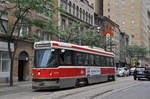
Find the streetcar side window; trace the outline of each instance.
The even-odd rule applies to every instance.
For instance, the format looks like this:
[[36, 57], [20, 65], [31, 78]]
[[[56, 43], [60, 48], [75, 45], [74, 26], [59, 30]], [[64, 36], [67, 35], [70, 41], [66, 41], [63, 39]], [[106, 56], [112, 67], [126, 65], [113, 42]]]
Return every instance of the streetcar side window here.
[[100, 66], [100, 56], [96, 55], [95, 56], [95, 64], [96, 66]]
[[83, 65], [83, 61], [84, 57], [82, 53], [76, 52], [75, 55], [75, 64], [78, 65]]
[[113, 58], [110, 58], [110, 66], [114, 66], [114, 62]]
[[94, 62], [94, 55], [90, 54], [92, 55], [89, 55], [90, 59], [89, 63], [91, 66], [95, 65]]
[[105, 66], [105, 57], [104, 56], [100, 56], [100, 64], [101, 66]]
[[60, 55], [60, 60], [59, 58], [60, 62], [60, 65], [72, 65], [72, 55], [71, 51], [67, 50], [64, 51], [66, 52], [61, 52]]
[[110, 64], [109, 60], [110, 62], [109, 57], [105, 57], [106, 61], [106, 66], [110, 66], [110, 65], [109, 62]]
[[89, 65], [89, 55], [88, 54], [84, 54], [84, 65]]

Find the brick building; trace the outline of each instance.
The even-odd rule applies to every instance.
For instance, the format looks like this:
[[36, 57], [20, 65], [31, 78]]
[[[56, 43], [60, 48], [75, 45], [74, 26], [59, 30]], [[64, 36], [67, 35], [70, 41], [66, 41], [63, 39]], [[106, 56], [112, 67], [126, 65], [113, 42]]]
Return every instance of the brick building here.
[[[94, 24], [94, 11], [92, 7], [87, 0], [77, 0], [79, 1], [73, 0], [55, 0], [55, 2], [54, 2], [58, 7], [62, 6], [65, 8], [65, 12], [59, 12], [51, 16], [54, 17], [56, 21], [56, 25], [66, 28], [69, 25], [73, 23], [77, 23], [82, 22], [86, 24], [88, 25], [86, 26], [93, 26]], [[34, 41], [29, 39], [27, 40], [20, 40], [18, 43], [18, 48], [17, 46], [14, 62], [14, 66], [13, 75], [14, 81], [18, 81], [31, 80], [32, 76], [32, 68], [34, 64], [34, 51], [33, 47]], [[0, 80], [1, 82], [5, 82], [8, 81], [10, 72], [10, 59], [8, 53], [8, 44], [4, 35], [5, 35], [1, 25], [0, 26]], [[43, 39], [41, 40], [59, 40], [58, 37], [44, 33], [41, 32], [35, 29], [37, 28], [34, 27], [30, 28], [24, 24], [21, 28], [20, 31], [20, 36], [22, 37], [30, 32], [30, 30], [34, 31], [34, 33]], [[6, 27], [6, 29], [14, 22], [15, 18], [11, 15], [12, 13], [11, 9], [9, 12], [7, 10], [0, 18], [3, 22]], [[47, 20], [51, 19], [50, 18], [45, 16], [44, 14], [32, 12], [32, 15], [29, 17], [36, 18], [41, 18]], [[13, 52], [14, 46], [14, 44], [12, 41], [11, 46]], [[0, 5], [0, 11], [3, 11], [3, 5]], [[8, 3], [8, 6], [10, 6], [13, 4]]]
[[[13, 75], [14, 81], [18, 81], [31, 80], [32, 70], [33, 65], [34, 61], [34, 51], [33, 47], [34, 41], [33, 39], [28, 38], [28, 40], [19, 40], [18, 43], [18, 47], [17, 47], [13, 65], [14, 67], [13, 71]], [[8, 48], [7, 37], [6, 37], [2, 26], [0, 24], [0, 82], [6, 82], [9, 80], [10, 72], [10, 62], [11, 62], [9, 57]], [[41, 37], [41, 40], [53, 40], [53, 39], [57, 40], [57, 38], [52, 35], [44, 33], [37, 31], [37, 29], [33, 26], [34, 27], [29, 27], [25, 24], [22, 24], [21, 28], [19, 30], [17, 29], [15, 30], [14, 35], [15, 37], [18, 31], [20, 32], [20, 37], [24, 37], [25, 35], [29, 35], [30, 30], [31, 31], [35, 31], [33, 32], [40, 37]], [[16, 20], [12, 15], [13, 11], [11, 10], [5, 11], [4, 13], [4, 5], [2, 4], [0, 4], [0, 11], [2, 15], [1, 15], [0, 19], [3, 23], [5, 27], [6, 30], [8, 30], [9, 26], [11, 26], [14, 22]], [[45, 14], [37, 13], [36, 13], [32, 11], [32, 14], [29, 16], [27, 17], [37, 18], [49, 20], [50, 18], [43, 15]], [[11, 44], [11, 48], [13, 52], [14, 50], [14, 46], [16, 46], [13, 41]], [[11, 7], [11, 6], [15, 5], [8, 2], [7, 1], [7, 6]]]

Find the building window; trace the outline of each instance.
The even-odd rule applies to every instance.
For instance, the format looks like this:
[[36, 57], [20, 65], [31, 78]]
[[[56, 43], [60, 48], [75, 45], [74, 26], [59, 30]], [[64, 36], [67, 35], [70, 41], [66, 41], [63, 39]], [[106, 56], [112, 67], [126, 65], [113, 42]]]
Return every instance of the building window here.
[[45, 34], [46, 36], [46, 40], [51, 40], [51, 38], [50, 34]]
[[132, 40], [131, 45], [135, 45], [137, 44], [133, 41]]
[[93, 24], [93, 15], [91, 15], [91, 24]]
[[82, 9], [80, 7], [80, 18], [82, 21], [82, 17], [83, 13], [82, 15]]
[[0, 72], [9, 72], [10, 68], [10, 62], [11, 62], [9, 57], [9, 53], [7, 52], [0, 52]]
[[107, 11], [110, 12], [110, 8], [108, 8]]
[[116, 0], [116, 6], [120, 5], [119, 4], [118, 0], [117, 2]]
[[79, 16], [79, 7], [77, 5], [77, 12], [76, 10], [77, 14], [77, 19]]
[[88, 12], [86, 12], [86, 22], [88, 22]]
[[90, 23], [91, 18], [90, 20], [90, 13], [88, 16], [89, 21], [88, 19], [88, 23]]
[[125, 15], [126, 14], [122, 13], [122, 17], [125, 17]]
[[75, 17], [75, 4], [73, 4], [73, 14]]
[[132, 4], [134, 1], [135, 0], [131, 0]]
[[85, 10], [83, 10], [83, 22], [85, 19]]
[[125, 32], [127, 30], [124, 28], [122, 28], [122, 32]]
[[[2, 22], [2, 24], [0, 24], [0, 32], [4, 33], [6, 29], [6, 33], [8, 29], [8, 12], [6, 11], [0, 11], [0, 15], [1, 15], [0, 19]], [[4, 27], [4, 28], [3, 29], [3, 27]]]
[[51, 38], [50, 34], [41, 32], [39, 29], [37, 32], [38, 33], [38, 37], [42, 40], [50, 40]]
[[28, 35], [29, 31], [28, 25], [27, 27], [25, 24], [23, 24], [20, 29], [20, 36], [24, 36]]
[[132, 25], [131, 30], [134, 31], [135, 27], [133, 26]]
[[119, 18], [119, 14], [116, 14], [116, 18], [118, 19]]
[[131, 8], [134, 8], [134, 5], [132, 5]]
[[131, 20], [131, 24], [134, 24], [134, 20]]
[[67, 10], [68, 4], [68, 0], [64, 0], [65, 8], [66, 12]]
[[129, 15], [134, 16], [134, 12], [130, 12], [132, 13]]
[[43, 32], [44, 39], [42, 40], [50, 40], [50, 34], [44, 33]]
[[119, 24], [118, 19], [116, 19], [116, 24]]
[[108, 6], [110, 6], [110, 2], [108, 2]]
[[131, 37], [134, 38], [135, 37], [132, 33]]
[[60, 6], [63, 7], [64, 5], [64, 0], [60, 0]]
[[64, 31], [66, 27], [66, 20], [62, 18], [61, 22], [61, 26]]
[[118, 5], [117, 7], [116, 5], [116, 11], [120, 10], [119, 9]]
[[72, 5], [70, 0], [69, 5], [69, 13], [71, 14]]
[[122, 6], [122, 10], [125, 10], [125, 6]]
[[124, 21], [122, 21], [122, 24], [126, 24], [126, 22]]

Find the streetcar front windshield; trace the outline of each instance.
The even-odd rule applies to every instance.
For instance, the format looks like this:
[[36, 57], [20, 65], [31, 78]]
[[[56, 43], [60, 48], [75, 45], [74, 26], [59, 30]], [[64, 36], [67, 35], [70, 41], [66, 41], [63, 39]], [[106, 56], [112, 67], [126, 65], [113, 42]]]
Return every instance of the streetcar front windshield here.
[[35, 50], [34, 67], [38, 68], [42, 68], [55, 67], [57, 66], [57, 51], [49, 49], [44, 49], [46, 50]]

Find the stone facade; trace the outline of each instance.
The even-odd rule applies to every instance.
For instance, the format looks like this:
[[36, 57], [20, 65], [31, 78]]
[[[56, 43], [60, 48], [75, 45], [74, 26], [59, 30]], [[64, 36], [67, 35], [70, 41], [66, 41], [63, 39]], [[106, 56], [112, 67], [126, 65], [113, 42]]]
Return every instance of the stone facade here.
[[93, 26], [94, 24], [94, 10], [92, 6], [91, 6], [87, 0], [58, 0], [58, 4], [59, 8], [60, 6], [64, 8], [65, 12], [66, 13], [58, 12], [58, 26], [63, 26], [61, 27], [65, 28], [69, 25], [74, 23], [78, 23], [82, 22], [88, 24], [89, 26]]
[[[34, 52], [33, 45], [34, 43], [31, 39], [26, 41], [22, 40], [18, 41], [18, 43], [14, 60], [14, 62], [13, 67], [14, 65], [13, 71], [13, 75], [14, 81], [18, 81], [31, 80], [32, 76], [32, 68], [34, 64]], [[8, 59], [9, 61], [7, 62], [8, 64], [8, 68], [7, 71], [2, 69], [2, 65], [4, 64], [5, 61], [3, 57], [0, 59], [0, 60], [4, 61], [2, 64], [0, 61], [0, 81], [3, 82], [8, 82], [9, 78], [10, 68], [10, 64], [10, 58]], [[6, 14], [2, 15], [1, 20], [3, 20], [4, 23], [6, 23], [6, 26], [11, 26], [9, 25], [14, 24], [14, 22], [16, 19], [12, 16], [13, 10], [8, 11], [10, 12], [6, 12]], [[4, 37], [4, 32], [1, 27], [0, 30], [0, 38], [4, 38], [2, 39], [0, 39], [0, 43], [4, 43], [6, 45], [1, 48], [0, 49], [0, 56], [4, 55], [2, 54], [7, 54], [8, 56], [8, 50], [7, 44], [8, 46], [6, 39]], [[44, 39], [42, 40], [58, 40], [58, 37], [54, 36], [55, 35], [50, 35], [42, 33], [42, 35], [40, 32], [40, 36]], [[33, 11], [32, 10], [32, 15], [28, 17], [37, 18], [38, 18], [47, 19], [45, 20], [51, 19], [42, 14], [36, 13]], [[39, 35], [37, 31], [36, 32], [36, 27], [32, 26], [34, 27], [31, 27], [31, 30], [38, 35]], [[3, 5], [0, 5], [0, 11], [3, 11]], [[15, 4], [8, 3], [8, 6], [11, 7]], [[14, 36], [16, 35], [17, 31], [15, 31]], [[6, 48], [7, 48], [7, 50], [2, 50]], [[15, 45], [13, 45], [13, 50], [14, 48]], [[14, 44], [13, 41], [12, 44]], [[53, 17], [55, 17], [54, 15]]]
[[[33, 44], [32, 42], [20, 41], [18, 44], [18, 48], [16, 49], [16, 53], [14, 61], [14, 71], [13, 69], [14, 73], [14, 77], [15, 81], [18, 81], [19, 73], [21, 70], [21, 68], [19, 72], [19, 66], [23, 66], [23, 76], [22, 74], [23, 78], [22, 80], [31, 80], [32, 76], [31, 78], [32, 73], [32, 69], [34, 62], [34, 53]], [[19, 57], [21, 54], [22, 53], [26, 53], [27, 55], [27, 60], [23, 59], [19, 59], [21, 58]], [[19, 61], [24, 61], [23, 64], [19, 64]]]

